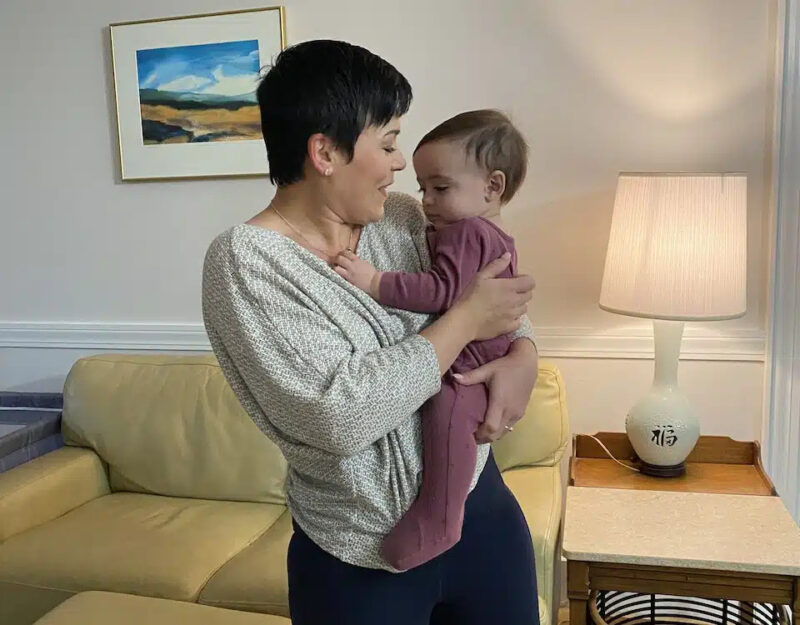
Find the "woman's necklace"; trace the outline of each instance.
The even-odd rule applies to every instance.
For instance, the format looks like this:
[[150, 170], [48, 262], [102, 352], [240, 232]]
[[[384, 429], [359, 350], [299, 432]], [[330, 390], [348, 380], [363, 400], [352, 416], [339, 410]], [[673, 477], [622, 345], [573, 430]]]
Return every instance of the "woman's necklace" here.
[[[290, 229], [308, 245], [312, 249], [326, 257], [330, 263], [335, 259], [338, 254], [330, 255], [327, 251], [317, 247], [297, 228], [288, 221], [274, 206], [269, 206], [275, 213], [286, 225]], [[356, 228], [352, 228], [348, 242], [348, 247], [343, 251], [348, 251], [353, 252], [353, 239], [355, 234]]]

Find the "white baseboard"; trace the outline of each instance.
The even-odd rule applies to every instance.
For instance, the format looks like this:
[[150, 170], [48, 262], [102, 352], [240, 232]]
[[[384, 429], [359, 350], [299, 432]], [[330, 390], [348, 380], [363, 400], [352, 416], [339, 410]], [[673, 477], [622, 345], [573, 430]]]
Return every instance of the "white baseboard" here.
[[[15, 348], [56, 349], [61, 348], [84, 349], [160, 351], [208, 351], [210, 347], [203, 325], [198, 323], [180, 323], [174, 324], [150, 323], [17, 322], [0, 322], [0, 348]], [[576, 327], [538, 327], [536, 331], [540, 355], [553, 358], [648, 359], [653, 357], [652, 329], [638, 328], [606, 330]], [[686, 328], [680, 358], [688, 360], [714, 360], [765, 361], [765, 331], [757, 329], [726, 330], [724, 334], [715, 332], [709, 323], [709, 328], [692, 326]]]

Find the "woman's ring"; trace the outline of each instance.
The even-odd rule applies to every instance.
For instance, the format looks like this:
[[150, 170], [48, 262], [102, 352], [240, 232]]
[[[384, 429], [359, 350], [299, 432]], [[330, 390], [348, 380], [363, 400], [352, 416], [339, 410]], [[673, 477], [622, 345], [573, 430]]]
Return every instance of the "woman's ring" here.
[[505, 430], [509, 431], [509, 432], [514, 430], [514, 428], [515, 427], [506, 425], [504, 426]]

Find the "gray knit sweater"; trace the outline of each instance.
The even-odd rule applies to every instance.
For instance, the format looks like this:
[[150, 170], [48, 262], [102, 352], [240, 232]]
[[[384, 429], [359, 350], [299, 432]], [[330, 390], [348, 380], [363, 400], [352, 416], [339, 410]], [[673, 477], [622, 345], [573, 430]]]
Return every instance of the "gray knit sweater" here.
[[[340, 277], [323, 261], [285, 236], [259, 227], [242, 224], [225, 231], [213, 241], [206, 255], [203, 276], [203, 315], [211, 345], [234, 392], [256, 425], [279, 446], [288, 463], [287, 503], [294, 519], [317, 545], [343, 561], [365, 567], [393, 570], [379, 555], [380, 541], [403, 515], [417, 495], [422, 471], [421, 429], [418, 408], [441, 387], [438, 363], [432, 344], [417, 333], [433, 319], [430, 315], [385, 308]], [[421, 272], [430, 268], [424, 221], [418, 203], [408, 195], [390, 194], [382, 221], [364, 227], [356, 252], [379, 270]], [[490, 452], [489, 445], [480, 445], [473, 487]], [[528, 320], [517, 336], [532, 336]]]

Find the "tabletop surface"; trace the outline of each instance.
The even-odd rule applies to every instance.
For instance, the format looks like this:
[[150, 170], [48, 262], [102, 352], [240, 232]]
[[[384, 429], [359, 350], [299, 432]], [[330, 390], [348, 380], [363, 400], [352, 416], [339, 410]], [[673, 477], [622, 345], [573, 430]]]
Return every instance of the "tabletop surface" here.
[[681, 492], [633, 490], [570, 486], [567, 491], [563, 544], [564, 556], [572, 560], [791, 575], [800, 576], [800, 530], [779, 497]]

